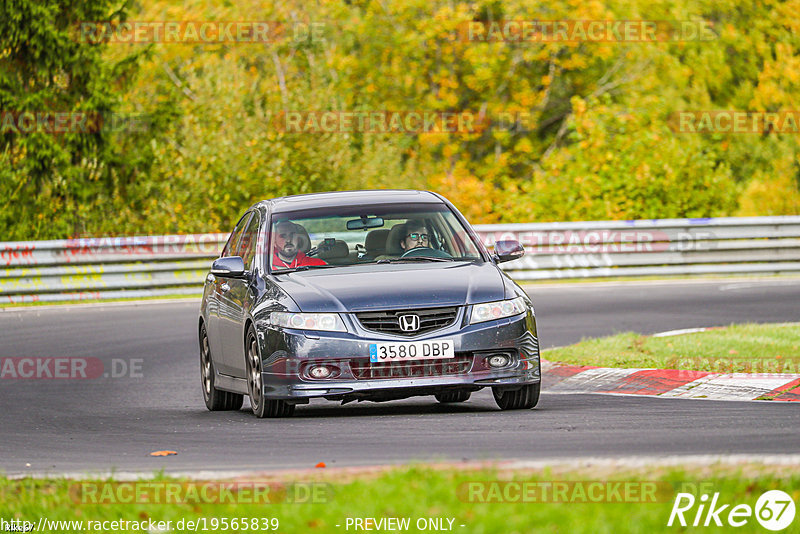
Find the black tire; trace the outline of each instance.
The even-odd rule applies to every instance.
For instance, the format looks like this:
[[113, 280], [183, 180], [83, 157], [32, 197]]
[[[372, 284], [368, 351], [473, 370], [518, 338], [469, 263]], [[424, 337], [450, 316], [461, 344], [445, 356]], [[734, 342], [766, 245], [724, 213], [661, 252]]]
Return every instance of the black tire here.
[[454, 390], [435, 394], [436, 400], [440, 403], [453, 403], [466, 402], [470, 397], [472, 393], [468, 390]]
[[201, 324], [199, 336], [200, 348], [201, 378], [201, 382], [205, 404], [208, 410], [214, 411], [237, 410], [241, 408], [243, 403], [243, 395], [221, 390], [214, 388], [215, 376], [213, 360], [211, 356], [206, 328], [205, 324]]
[[511, 390], [499, 388], [492, 388], [494, 398], [498, 406], [502, 410], [529, 409], [535, 407], [538, 403], [540, 392], [540, 383], [535, 383], [515, 390]]
[[255, 330], [251, 324], [248, 330], [246, 338], [245, 351], [248, 392], [252, 411], [259, 418], [272, 418], [289, 417], [293, 415], [295, 405], [282, 400], [264, 399], [263, 392], [261, 359]]

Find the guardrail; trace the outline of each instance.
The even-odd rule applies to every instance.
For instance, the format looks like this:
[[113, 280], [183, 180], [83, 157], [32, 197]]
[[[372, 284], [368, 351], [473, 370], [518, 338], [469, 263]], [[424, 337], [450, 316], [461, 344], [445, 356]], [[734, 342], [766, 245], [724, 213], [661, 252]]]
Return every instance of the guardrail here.
[[0, 243], [0, 303], [77, 300], [88, 300], [171, 295], [199, 295], [211, 261], [218, 256], [228, 237], [225, 233], [208, 234], [89, 238], [43, 241]]
[[[800, 216], [539, 223], [474, 226], [484, 242], [490, 248], [497, 240], [516, 239], [526, 247], [526, 256], [501, 266], [516, 280], [532, 280], [632, 276], [661, 276], [707, 274], [771, 274], [800, 272]], [[192, 294], [198, 295], [212, 259], [217, 257], [228, 234], [183, 235], [72, 239], [65, 240], [0, 243], [0, 303], [76, 300]]]
[[769, 217], [736, 218], [676, 219], [516, 224], [477, 227], [487, 243], [502, 239], [517, 239], [525, 246], [526, 256], [502, 266], [516, 280], [540, 280], [566, 278], [693, 275], [700, 274], [771, 274], [800, 272], [800, 216], [773, 216]]

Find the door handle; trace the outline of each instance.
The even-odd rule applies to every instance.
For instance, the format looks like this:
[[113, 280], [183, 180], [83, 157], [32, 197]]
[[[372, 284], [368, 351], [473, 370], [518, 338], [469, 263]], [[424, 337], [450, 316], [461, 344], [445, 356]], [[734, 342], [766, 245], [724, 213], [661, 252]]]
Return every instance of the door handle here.
[[230, 288], [229, 284], [227, 282], [223, 282], [220, 286], [221, 291], [223, 292], [227, 292]]

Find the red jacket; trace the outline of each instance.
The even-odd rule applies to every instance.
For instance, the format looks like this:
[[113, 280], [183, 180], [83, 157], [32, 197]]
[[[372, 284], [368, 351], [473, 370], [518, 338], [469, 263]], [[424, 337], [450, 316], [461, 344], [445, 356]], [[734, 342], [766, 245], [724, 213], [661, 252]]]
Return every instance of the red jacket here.
[[276, 251], [273, 251], [272, 266], [274, 268], [280, 269], [285, 268], [293, 268], [302, 266], [327, 265], [325, 261], [321, 259], [307, 256], [304, 252], [299, 252], [292, 262], [286, 263], [279, 257]]

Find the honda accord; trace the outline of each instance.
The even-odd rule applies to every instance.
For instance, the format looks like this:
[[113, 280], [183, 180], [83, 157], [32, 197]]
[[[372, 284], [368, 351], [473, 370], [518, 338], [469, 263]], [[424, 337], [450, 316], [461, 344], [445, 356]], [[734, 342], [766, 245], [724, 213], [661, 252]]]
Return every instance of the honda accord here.
[[206, 278], [198, 325], [203, 396], [208, 410], [239, 410], [246, 396], [257, 417], [284, 417], [292, 415], [296, 406], [316, 397], [343, 403], [354, 401], [386, 401], [431, 394], [440, 403], [466, 402], [473, 392], [489, 386], [500, 409], [530, 409], [538, 403], [540, 388], [540, 361], [534, 308], [527, 294], [498, 267], [499, 263], [522, 257], [524, 248], [516, 241], [497, 241], [491, 254], [460, 212], [439, 194], [425, 191], [381, 191], [333, 192], [282, 197], [255, 203], [239, 220]]

